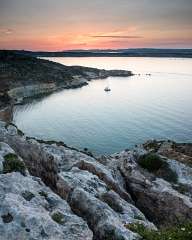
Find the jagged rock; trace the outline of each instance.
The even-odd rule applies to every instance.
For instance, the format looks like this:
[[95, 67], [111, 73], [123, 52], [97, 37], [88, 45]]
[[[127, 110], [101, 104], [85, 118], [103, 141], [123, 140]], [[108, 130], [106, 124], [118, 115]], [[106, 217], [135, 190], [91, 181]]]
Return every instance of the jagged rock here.
[[[9, 239], [17, 240], [20, 239], [68, 239], [91, 240], [93, 236], [91, 231], [83, 220], [77, 216], [73, 214], [67, 202], [63, 200], [55, 194], [47, 187], [43, 183], [39, 178], [30, 176], [27, 170], [25, 176], [18, 171], [16, 173], [15, 169], [9, 173], [3, 174], [4, 161], [6, 161], [6, 156], [11, 156], [10, 161], [16, 160], [12, 156], [16, 157], [21, 161], [23, 161], [7, 143], [0, 142], [0, 164], [2, 168], [0, 176], [0, 233], [1, 231], [0, 239], [4, 240]], [[58, 222], [53, 217], [55, 213], [60, 213], [62, 217], [62, 221]], [[8, 128], [13, 137], [17, 132], [14, 126], [8, 127]]]
[[[6, 126], [1, 123], [2, 127], [0, 129], [0, 139], [10, 144], [19, 155], [23, 158], [31, 173], [39, 177], [63, 198], [68, 201], [74, 212], [75, 210], [75, 205], [70, 201], [71, 197], [76, 190], [77, 186], [81, 188], [81, 190], [85, 192], [87, 199], [97, 199], [98, 203], [110, 209], [111, 215], [111, 221], [113, 213], [119, 225], [114, 224], [113, 230], [118, 232], [117, 237], [120, 231], [130, 232], [123, 225], [127, 223], [140, 221], [149, 228], [154, 227], [154, 225], [147, 221], [143, 214], [132, 205], [133, 202], [130, 196], [122, 186], [118, 185], [118, 181], [114, 177], [114, 172], [113, 172], [94, 158], [87, 155], [77, 150], [68, 147], [61, 143], [52, 142], [49, 144], [45, 142], [27, 138], [24, 135], [18, 134], [18, 130], [14, 125]], [[123, 213], [121, 214], [116, 212], [104, 196], [113, 189], [113, 194], [110, 194], [110, 199], [121, 205], [122, 204], [127, 205], [123, 209]], [[93, 205], [91, 211], [93, 215], [97, 215], [96, 210], [98, 209]], [[94, 230], [96, 237], [102, 236], [98, 227], [97, 231]], [[102, 230], [108, 236], [106, 232], [111, 229]], [[136, 236], [132, 233], [129, 233], [130, 236]], [[141, 219], [137, 219], [136, 215], [141, 217]], [[76, 202], [80, 201], [80, 199], [76, 199]], [[76, 204], [78, 205], [82, 204], [80, 202]]]
[[81, 216], [86, 220], [93, 230], [95, 235], [96, 235], [98, 240], [106, 239], [113, 240], [119, 240], [117, 239], [127, 240], [140, 239], [140, 237], [136, 234], [128, 230], [123, 224], [118, 216], [118, 214], [114, 211], [105, 203], [96, 198], [89, 193], [80, 188], [76, 188], [71, 194], [70, 199], [70, 204], [74, 212]]
[[[118, 194], [113, 191], [109, 189], [108, 185], [103, 182], [99, 177], [87, 171], [75, 167], [68, 171], [63, 171], [59, 174], [60, 178], [57, 184], [57, 188], [59, 192], [63, 197], [67, 199], [74, 212], [83, 217], [84, 217], [85, 211], [89, 211], [84, 209], [88, 206], [90, 212], [89, 219], [85, 219], [89, 224], [95, 233], [97, 237], [104, 237], [100, 239], [109, 237], [107, 233], [109, 229], [104, 233], [100, 236], [99, 231], [102, 231], [103, 225], [99, 223], [100, 228], [95, 231], [95, 221], [100, 221], [100, 216], [96, 207], [95, 204], [102, 205], [103, 210], [104, 212], [106, 207], [111, 213], [116, 221], [118, 221], [122, 228], [125, 224], [134, 223], [141, 223], [147, 227], [155, 229], [154, 225], [148, 221], [142, 213], [135, 207], [131, 204], [121, 198]], [[72, 196], [77, 196], [73, 194], [76, 192], [77, 187], [82, 189], [79, 190], [86, 199], [83, 199], [80, 197], [75, 198], [75, 201]], [[90, 202], [94, 203], [87, 206], [83, 206], [86, 205]], [[117, 225], [113, 225], [114, 229], [116, 229]], [[102, 203], [107, 203], [108, 207]], [[121, 212], [118, 210], [122, 208]], [[92, 216], [92, 215], [94, 215], [94, 221]], [[114, 237], [115, 240], [119, 238]], [[104, 221], [104, 225], [106, 224]], [[74, 201], [70, 200], [73, 199]]]
[[176, 173], [178, 177], [178, 182], [184, 184], [191, 186], [190, 185], [192, 186], [192, 168], [184, 164], [172, 159], [167, 159], [167, 161], [171, 169], [176, 172]]
[[127, 186], [132, 196], [135, 201], [137, 207], [151, 220], [157, 224], [161, 225], [165, 225], [169, 224], [172, 225], [183, 222], [188, 220], [192, 220], [192, 203], [189, 197], [186, 196], [173, 189], [171, 184], [164, 180], [159, 178], [152, 174], [147, 172], [139, 167], [131, 152], [127, 153], [123, 152], [122, 154], [119, 154], [120, 169], [125, 178], [127, 182]]
[[[136, 161], [141, 156], [147, 153], [147, 151], [142, 149], [144, 148], [143, 147], [149, 151], [149, 152], [153, 152], [159, 155], [168, 165], [168, 166], [169, 167], [165, 169], [168, 173], [168, 168], [174, 173], [175, 173], [176, 178], [177, 182], [173, 185], [172, 183], [173, 188], [174, 188], [178, 191], [188, 196], [192, 199], [192, 176], [191, 153], [192, 145], [189, 143], [176, 143], [172, 141], [168, 140], [169, 141], [162, 141], [150, 140], [152, 141], [148, 141], [142, 146], [144, 147], [141, 146], [134, 151], [134, 154], [136, 158]], [[163, 174], [166, 175], [166, 173]]]
[[176, 190], [190, 197], [192, 201], [192, 168], [187, 165], [184, 164], [175, 160], [171, 159], [167, 159], [167, 162], [172, 170], [177, 174], [177, 184], [174, 186]]
[[63, 197], [67, 198], [67, 197], [77, 186], [80, 187], [86, 191], [93, 194], [94, 196], [98, 196], [98, 195], [107, 191], [108, 189], [107, 185], [103, 182], [95, 175], [94, 175], [88, 171], [82, 170], [79, 169], [74, 167], [69, 171], [63, 171], [59, 173], [59, 179], [57, 183], [57, 188], [60, 193], [62, 193]]
[[[28, 176], [24, 176], [19, 173], [13, 172], [15, 173], [4, 174], [0, 174], [0, 233], [1, 231], [0, 239], [4, 240], [9, 239], [15, 240], [22, 239], [36, 239], [40, 240], [49, 239], [85, 240], [92, 240], [92, 233], [85, 222], [80, 218], [72, 213], [68, 204], [43, 184], [39, 178]], [[53, 214], [59, 212], [62, 217], [62, 221], [60, 224], [53, 219]]]
[[146, 228], [155, 230], [157, 228], [151, 222], [147, 221], [147, 220], [143, 213], [137, 208], [133, 205], [129, 203], [123, 199], [116, 193], [113, 191], [111, 190], [101, 195], [100, 198], [101, 199], [105, 202], [117, 213], [124, 224], [130, 224], [135, 223], [144, 225]]
[[[57, 179], [56, 172], [60, 171], [65, 171], [69, 170], [74, 166], [76, 166], [82, 170], [87, 170], [100, 178], [107, 186], [115, 191], [122, 197], [126, 200], [131, 202], [132, 201], [130, 196], [118, 183], [113, 177], [110, 171], [108, 170], [101, 164], [93, 158], [85, 154], [73, 149], [63, 146], [58, 146], [55, 144], [50, 145], [45, 143], [40, 143], [33, 139], [26, 140], [23, 136], [18, 136], [17, 132], [17, 128], [13, 126], [9, 126], [9, 127], [1, 129], [4, 141], [9, 143], [22, 156], [26, 163], [31, 173], [37, 176], [42, 177], [45, 182], [51, 182], [53, 186], [56, 186]], [[1, 134], [0, 137], [1, 140]], [[38, 170], [37, 166], [38, 164]]]
[[[12, 123], [10, 126], [0, 121], [0, 140], [8, 144], [14, 149], [15, 153], [22, 157], [30, 173], [39, 177], [59, 195], [68, 202], [74, 213], [85, 219], [94, 234], [94, 239], [136, 239], [140, 237], [129, 230], [124, 226], [131, 223], [139, 223], [150, 229], [157, 229], [147, 218], [160, 226], [169, 224], [172, 225], [192, 219], [192, 203], [188, 190], [188, 194], [181, 193], [179, 184], [191, 184], [191, 168], [186, 166], [182, 163], [163, 157], [163, 161], [166, 161], [170, 168], [176, 172], [178, 179], [177, 183], [168, 182], [159, 177], [154, 173], [142, 168], [139, 161], [140, 157], [147, 154], [152, 150], [139, 146], [133, 150], [128, 150], [108, 156], [98, 158], [92, 157], [76, 149], [67, 146], [63, 143], [59, 142], [47, 142], [34, 139], [28, 138], [22, 133]], [[27, 201], [30, 202], [34, 201], [33, 193], [25, 192], [20, 195]], [[63, 222], [63, 215], [57, 210], [53, 212], [55, 221]], [[6, 213], [4, 219], [11, 219]], [[112, 233], [113, 238], [110, 238]]]
[[83, 170], [87, 170], [92, 173], [98, 176], [102, 181], [106, 183], [107, 186], [115, 191], [123, 198], [127, 201], [132, 202], [133, 204], [133, 202], [130, 195], [123, 189], [114, 178], [109, 170], [104, 166], [97, 161], [93, 162], [94, 161], [90, 162], [85, 160], [80, 160], [76, 165], [79, 169]]

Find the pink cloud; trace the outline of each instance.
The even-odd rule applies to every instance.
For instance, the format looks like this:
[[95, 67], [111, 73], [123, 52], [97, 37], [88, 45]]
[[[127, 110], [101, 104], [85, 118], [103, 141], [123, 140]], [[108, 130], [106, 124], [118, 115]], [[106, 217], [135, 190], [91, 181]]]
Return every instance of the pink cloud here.
[[13, 30], [8, 28], [0, 28], [0, 34], [3, 34], [8, 35], [13, 33]]

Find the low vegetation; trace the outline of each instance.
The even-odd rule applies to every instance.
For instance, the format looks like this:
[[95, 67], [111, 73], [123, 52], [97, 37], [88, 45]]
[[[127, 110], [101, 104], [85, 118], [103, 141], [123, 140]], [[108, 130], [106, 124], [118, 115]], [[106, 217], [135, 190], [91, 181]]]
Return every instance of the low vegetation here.
[[127, 228], [132, 231], [137, 233], [141, 236], [143, 240], [191, 240], [192, 238], [192, 222], [190, 222], [185, 224], [160, 230], [158, 231], [146, 229], [142, 224], [130, 224], [126, 225]]
[[31, 201], [31, 199], [35, 197], [35, 195], [29, 191], [26, 191], [22, 193], [23, 198], [27, 201]]
[[40, 191], [39, 194], [40, 195], [43, 197], [47, 198], [48, 197], [48, 193], [44, 191]]
[[4, 156], [3, 167], [3, 172], [6, 173], [15, 172], [19, 172], [23, 174], [24, 176], [26, 168], [24, 162], [21, 161], [16, 154], [10, 153]]
[[158, 155], [154, 153], [149, 153], [145, 155], [141, 157], [140, 157], [138, 162], [141, 167], [148, 170], [148, 171], [153, 173], [157, 176], [162, 178], [170, 182], [175, 183], [177, 182], [177, 174], [169, 167], [168, 163], [164, 160]]
[[55, 212], [55, 214], [54, 212], [52, 216], [51, 216], [53, 220], [59, 224], [62, 224], [64, 219], [64, 217], [62, 213], [60, 212]]
[[140, 157], [139, 161], [139, 165], [145, 169], [146, 169], [150, 172], [155, 172], [159, 170], [165, 163], [164, 162], [157, 154], [150, 153], [145, 155], [141, 157]]

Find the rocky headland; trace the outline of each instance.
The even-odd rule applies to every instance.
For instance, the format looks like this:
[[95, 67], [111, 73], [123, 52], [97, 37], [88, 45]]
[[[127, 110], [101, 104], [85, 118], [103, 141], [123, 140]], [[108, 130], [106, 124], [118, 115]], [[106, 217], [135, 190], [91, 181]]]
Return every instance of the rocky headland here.
[[94, 79], [103, 79], [111, 76], [115, 77], [116, 76], [127, 77], [133, 75], [131, 71], [119, 70], [108, 70], [92, 68], [77, 66], [67, 66], [57, 63], [46, 60], [40, 59], [12, 51], [5, 51], [1, 50], [0, 53], [0, 108], [12, 102], [21, 102], [24, 98], [38, 96], [36, 95], [52, 93], [57, 90], [65, 88], [76, 88], [81, 87], [88, 84], [88, 82]]

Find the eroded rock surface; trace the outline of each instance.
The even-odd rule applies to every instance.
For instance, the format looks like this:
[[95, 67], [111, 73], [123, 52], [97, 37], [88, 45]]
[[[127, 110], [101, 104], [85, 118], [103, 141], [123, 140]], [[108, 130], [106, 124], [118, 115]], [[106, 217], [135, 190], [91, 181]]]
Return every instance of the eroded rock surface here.
[[[179, 193], [179, 186], [184, 177], [189, 181], [191, 180], [191, 169], [187, 168], [188, 174], [184, 175], [179, 172], [184, 168], [180, 166], [180, 163], [175, 160], [166, 159], [162, 159], [170, 164], [177, 175], [177, 182], [172, 183], [158, 177], [155, 173], [150, 172], [140, 167], [137, 160], [139, 155], [146, 154], [146, 152], [143, 148], [139, 148], [135, 151], [125, 152], [118, 154], [118, 159], [120, 166], [120, 170], [126, 180], [127, 186], [134, 200], [137, 207], [151, 220], [155, 223], [159, 225], [172, 225], [187, 221], [188, 220], [192, 220], [192, 204], [190, 196], [189, 198], [190, 189], [188, 189], [187, 193]], [[177, 163], [177, 167], [180, 167], [180, 171], [174, 169], [173, 163], [175, 167], [175, 162]]]
[[[128, 150], [108, 156], [103, 156], [98, 158], [91, 156], [86, 153], [67, 146], [61, 142], [48, 142], [27, 137], [12, 124], [6, 124], [0, 121], [0, 139], [3, 147], [0, 152], [0, 165], [2, 170], [2, 163], [6, 151], [11, 151], [19, 157], [24, 163], [26, 167], [26, 173], [4, 173], [1, 169], [1, 177], [6, 179], [10, 183], [9, 179], [13, 178], [17, 178], [9, 189], [5, 187], [2, 191], [6, 192], [14, 195], [19, 182], [26, 180], [31, 186], [21, 190], [25, 193], [17, 192], [18, 196], [13, 197], [14, 202], [18, 198], [23, 200], [18, 204], [24, 209], [23, 202], [26, 203], [24, 198], [30, 199], [27, 203], [39, 205], [39, 209], [48, 207], [48, 210], [41, 210], [37, 213], [44, 216], [44, 211], [50, 216], [56, 212], [55, 218], [62, 222], [63, 215], [65, 210], [57, 206], [55, 209], [49, 207], [49, 202], [44, 193], [43, 204], [40, 200], [42, 199], [38, 192], [47, 189], [40, 179], [53, 190], [46, 190], [50, 192], [48, 195], [53, 195], [73, 212], [69, 222], [73, 222], [72, 215], [74, 218], [74, 225], [78, 222], [75, 234], [70, 236], [72, 240], [74, 235], [78, 239], [92, 239], [93, 232], [93, 239], [101, 240], [106, 239], [116, 240], [123, 239], [125, 240], [140, 239], [139, 235], [127, 229], [127, 225], [132, 223], [141, 224], [150, 229], [169, 224], [172, 225], [186, 221], [192, 220], [192, 205], [190, 188], [191, 180], [191, 168], [182, 162], [159, 154], [160, 145], [154, 149], [146, 145], [140, 146], [132, 150]], [[163, 166], [177, 177], [174, 182], [164, 178], [164, 171], [162, 174], [162, 169], [153, 172], [141, 167], [140, 158], [152, 152], [160, 156]], [[3, 214], [5, 221], [11, 221], [12, 217], [11, 213], [7, 212]], [[84, 235], [78, 235], [81, 228], [87, 238], [80, 238]], [[36, 192], [32, 186], [39, 184]], [[64, 227], [63, 223], [58, 226], [61, 231]], [[4, 203], [9, 202], [5, 197]], [[67, 227], [70, 235], [70, 226]], [[9, 233], [4, 230], [4, 235]], [[38, 204], [35, 199], [39, 199]], [[50, 221], [54, 221], [51, 217]]]
[[[89, 227], [93, 232], [96, 239], [139, 239], [138, 235], [128, 230], [125, 226], [127, 223], [140, 222], [151, 228], [155, 228], [155, 226], [147, 220], [143, 214], [134, 205], [130, 195], [123, 186], [119, 186], [117, 181], [113, 176], [112, 172], [108, 169], [95, 158], [79, 151], [68, 147], [61, 143], [49, 143], [33, 139], [27, 138], [13, 125], [7, 125], [1, 122], [0, 139], [10, 145], [18, 155], [25, 159], [25, 163], [31, 174], [38, 176], [59, 195], [68, 202], [74, 212], [88, 223]], [[123, 209], [119, 212], [115, 206], [119, 206]], [[110, 203], [114, 201], [114, 205]]]
[[[86, 222], [72, 212], [67, 202], [54, 193], [47, 187], [44, 184], [39, 178], [26, 174], [26, 176], [22, 175], [20, 172], [13, 169], [12, 172], [5, 174], [0, 174], [0, 239], [5, 240], [11, 239], [16, 240], [20, 239], [24, 240], [31, 239], [60, 239], [73, 240], [77, 239], [84, 240], [91, 240], [93, 235]], [[1, 150], [0, 153], [1, 158], [4, 162], [4, 156], [9, 153], [13, 154], [14, 152], [6, 143], [0, 143]]]

